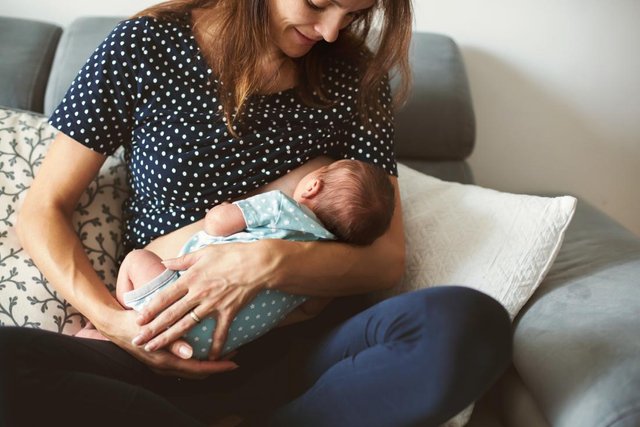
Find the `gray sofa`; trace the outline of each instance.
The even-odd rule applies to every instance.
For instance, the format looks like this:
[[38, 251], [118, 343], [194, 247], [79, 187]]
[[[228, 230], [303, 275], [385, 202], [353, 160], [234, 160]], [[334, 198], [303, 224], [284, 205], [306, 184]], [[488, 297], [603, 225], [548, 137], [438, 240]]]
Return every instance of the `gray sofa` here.
[[[515, 341], [513, 365], [477, 405], [469, 425], [491, 427], [495, 426], [622, 427], [640, 426], [640, 239], [590, 205], [580, 201], [559, 255], [543, 283], [515, 320]], [[474, 113], [462, 58], [453, 40], [443, 35], [416, 33], [413, 41], [412, 64], [415, 80], [409, 104], [397, 115], [397, 157], [407, 165], [442, 179], [467, 183], [473, 183], [472, 173], [465, 160], [473, 151], [475, 135]], [[76, 21], [64, 30], [54, 25], [31, 21], [0, 17], [0, 105], [50, 114], [86, 58], [114, 25], [118, 18], [84, 18]]]

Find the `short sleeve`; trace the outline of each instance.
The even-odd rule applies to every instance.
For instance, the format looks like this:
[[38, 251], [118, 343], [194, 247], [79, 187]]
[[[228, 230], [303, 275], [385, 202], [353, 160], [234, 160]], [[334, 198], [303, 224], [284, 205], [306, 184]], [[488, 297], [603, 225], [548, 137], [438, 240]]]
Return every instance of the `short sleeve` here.
[[394, 150], [394, 137], [393, 108], [391, 91], [388, 79], [384, 79], [378, 89], [379, 109], [369, 108], [368, 124], [364, 123], [362, 118], [355, 111], [344, 124], [341, 133], [342, 144], [337, 147], [341, 152], [335, 153], [335, 157], [355, 159], [380, 166], [390, 175], [397, 176], [397, 167]]
[[234, 202], [240, 209], [247, 225], [247, 229], [263, 227], [274, 227], [277, 221], [278, 216], [280, 212], [281, 196], [282, 193], [278, 191], [272, 191], [264, 193]]
[[337, 239], [332, 233], [325, 229], [313, 212], [307, 208], [299, 204], [294, 200], [282, 194], [280, 206], [281, 212], [277, 221], [276, 227], [300, 233], [304, 235], [310, 235], [317, 239], [332, 240]]
[[141, 45], [144, 40], [144, 23], [138, 20], [130, 20], [119, 23], [89, 58], [72, 83], [60, 104], [49, 119], [50, 124], [62, 132], [91, 149], [102, 154], [110, 155], [120, 146], [132, 140], [133, 112], [136, 100], [138, 64], [141, 63]]

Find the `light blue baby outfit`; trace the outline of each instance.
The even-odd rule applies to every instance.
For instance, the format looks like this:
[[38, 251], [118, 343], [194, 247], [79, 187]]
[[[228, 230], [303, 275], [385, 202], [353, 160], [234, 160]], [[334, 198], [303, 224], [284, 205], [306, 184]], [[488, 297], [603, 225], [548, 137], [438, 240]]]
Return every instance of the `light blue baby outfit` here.
[[[249, 242], [265, 239], [283, 239], [299, 241], [334, 240], [335, 236], [324, 228], [315, 215], [308, 209], [279, 191], [272, 191], [234, 202], [241, 210], [247, 226], [244, 231], [228, 236], [213, 236], [201, 231], [193, 235], [181, 249], [180, 256], [212, 244], [239, 242]], [[259, 337], [274, 327], [290, 312], [305, 301], [308, 297], [290, 294], [275, 290], [266, 290], [260, 292], [255, 298], [239, 311], [230, 326], [227, 339], [221, 354], [225, 354]], [[178, 279], [180, 272], [167, 270], [160, 275], [138, 289], [125, 293], [124, 297], [125, 305], [139, 311], [163, 288]], [[216, 320], [208, 316], [188, 332], [184, 337], [194, 349], [194, 358], [207, 359], [212, 342], [212, 335], [216, 325]]]

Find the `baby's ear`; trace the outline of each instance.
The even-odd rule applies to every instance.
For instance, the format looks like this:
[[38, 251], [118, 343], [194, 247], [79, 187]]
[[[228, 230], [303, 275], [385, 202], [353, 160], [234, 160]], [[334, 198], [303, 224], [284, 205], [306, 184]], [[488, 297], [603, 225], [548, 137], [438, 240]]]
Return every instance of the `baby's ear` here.
[[309, 181], [306, 185], [303, 193], [302, 194], [303, 198], [311, 199], [318, 195], [321, 191], [323, 187], [323, 182], [320, 178], [316, 178]]

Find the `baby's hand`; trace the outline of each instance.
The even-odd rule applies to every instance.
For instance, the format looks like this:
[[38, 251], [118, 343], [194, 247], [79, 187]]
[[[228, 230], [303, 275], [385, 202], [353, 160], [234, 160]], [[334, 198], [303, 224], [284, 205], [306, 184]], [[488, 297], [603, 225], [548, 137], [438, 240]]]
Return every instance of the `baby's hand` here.
[[246, 224], [242, 212], [238, 206], [228, 202], [224, 202], [209, 210], [205, 217], [204, 224], [204, 230], [207, 234], [215, 236], [228, 236], [232, 234], [240, 232], [246, 228]]

